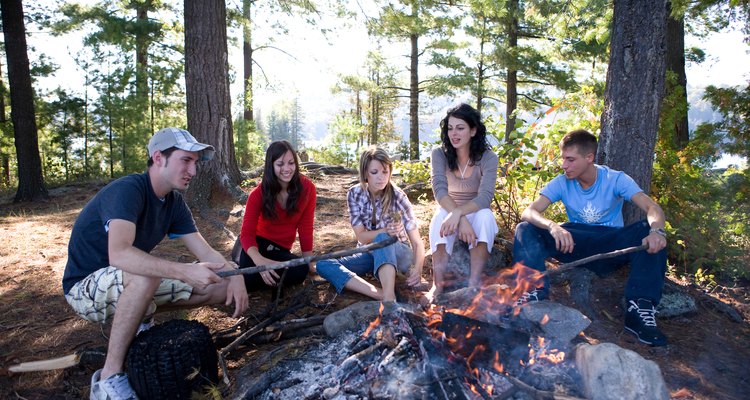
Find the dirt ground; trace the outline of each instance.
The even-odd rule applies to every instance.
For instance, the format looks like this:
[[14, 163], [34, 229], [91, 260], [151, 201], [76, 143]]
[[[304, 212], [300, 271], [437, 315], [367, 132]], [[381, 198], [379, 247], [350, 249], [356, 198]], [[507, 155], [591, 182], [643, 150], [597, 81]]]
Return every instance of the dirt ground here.
[[[48, 359], [68, 355], [80, 350], [106, 346], [110, 325], [100, 325], [84, 321], [73, 314], [62, 296], [61, 282], [67, 255], [67, 243], [75, 218], [88, 201], [104, 183], [88, 183], [52, 188], [50, 201], [37, 204], [12, 204], [12, 193], [0, 199], [0, 373], [0, 394], [1, 399], [88, 399], [90, 377], [97, 365], [91, 363], [61, 370], [7, 375], [7, 368], [16, 363]], [[604, 278], [596, 278], [592, 284], [591, 303], [595, 312], [592, 324], [584, 333], [590, 343], [611, 342], [636, 352], [659, 365], [674, 399], [746, 399], [750, 390], [750, 376], [745, 369], [750, 361], [750, 290], [746, 287], [723, 290], [712, 295], [738, 309], [745, 320], [741, 323], [735, 322], [716, 309], [698, 288], [685, 287], [697, 300], [699, 311], [691, 315], [659, 320], [659, 325], [671, 340], [666, 347], [654, 348], [643, 345], [622, 330], [623, 311], [620, 306], [626, 270]], [[345, 214], [345, 191], [357, 178], [353, 175], [313, 177], [318, 189], [318, 205], [315, 224], [315, 252], [326, 252], [354, 246], [355, 242]], [[217, 211], [206, 218], [196, 214], [197, 225], [209, 243], [228, 256], [233, 243], [220, 224], [237, 234], [240, 230], [242, 206], [227, 200], [218, 202]], [[183, 312], [158, 314], [157, 323], [177, 316], [198, 319], [214, 331], [231, 326], [235, 321], [225, 313], [229, 308], [218, 306]], [[176, 260], [191, 260], [189, 253], [178, 244], [166, 241], [154, 250], [156, 254]], [[423, 238], [427, 241], [427, 228], [434, 205], [416, 203], [415, 207]], [[250, 315], [265, 308], [271, 297], [265, 293], [252, 293]], [[567, 285], [553, 287], [552, 299], [568, 305], [573, 305]], [[336, 299], [331, 311], [362, 298], [345, 294]], [[231, 375], [248, 360], [241, 358], [229, 364]], [[424, 275], [430, 280], [429, 256]], [[323, 295], [330, 292], [325, 284], [320, 286]]]

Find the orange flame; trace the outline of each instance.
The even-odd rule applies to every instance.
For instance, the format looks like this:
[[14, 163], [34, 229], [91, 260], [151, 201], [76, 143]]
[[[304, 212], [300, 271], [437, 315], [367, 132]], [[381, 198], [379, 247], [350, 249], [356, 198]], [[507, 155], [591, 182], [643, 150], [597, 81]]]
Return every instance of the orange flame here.
[[530, 345], [531, 348], [529, 354], [529, 365], [533, 365], [536, 360], [545, 360], [551, 363], [557, 364], [565, 360], [565, 352], [562, 352], [556, 349], [548, 349], [549, 345], [545, 341], [544, 337], [538, 337], [537, 344], [534, 348]]
[[379, 308], [379, 314], [374, 321], [371, 322], [368, 327], [363, 334], [363, 337], [367, 337], [373, 329], [380, 325], [384, 308], [384, 305], [381, 301]]
[[[432, 333], [435, 338], [442, 341], [453, 351], [459, 350], [478, 333], [481, 327], [475, 326], [456, 337], [452, 337], [450, 333], [445, 333], [436, 329], [443, 321], [443, 316], [447, 312], [478, 320], [491, 321], [507, 316], [510, 311], [514, 316], [521, 312], [521, 307], [515, 307], [515, 303], [523, 294], [541, 286], [543, 277], [541, 272], [517, 263], [510, 269], [504, 271], [493, 277], [491, 282], [484, 282], [484, 286], [478, 290], [467, 306], [448, 309], [443, 306], [430, 305], [425, 311], [427, 319], [427, 326], [432, 329]], [[500, 361], [500, 356], [498, 352], [494, 352], [491, 371], [481, 370], [472, 364], [487, 350], [486, 346], [474, 344], [472, 352], [465, 360], [467, 367], [476, 378], [477, 382], [470, 382], [467, 378], [466, 383], [473, 393], [480, 395], [481, 389], [490, 394], [495, 390], [490, 372], [494, 373], [505, 374], [505, 367]], [[542, 360], [553, 363], [558, 363], [564, 360], [565, 354], [555, 349], [550, 350], [542, 337], [538, 339], [538, 343], [529, 346], [529, 360], [518, 360], [522, 366], [534, 365]], [[549, 315], [545, 315], [540, 323], [545, 324], [550, 321]]]
[[504, 372], [504, 368], [502, 364], [499, 361], [499, 353], [497, 352], [495, 352], [493, 363], [493, 367], [497, 372], [502, 374]]
[[[487, 282], [487, 285], [478, 290], [467, 307], [459, 309], [448, 309], [444, 311], [460, 315], [477, 319], [482, 316], [503, 314], [507, 313], [508, 307], [513, 306], [518, 298], [525, 292], [528, 292], [541, 285], [543, 277], [541, 272], [527, 267], [517, 262], [511, 269], [504, 271], [495, 277], [493, 282]], [[516, 314], [520, 311], [517, 308], [512, 311]]]

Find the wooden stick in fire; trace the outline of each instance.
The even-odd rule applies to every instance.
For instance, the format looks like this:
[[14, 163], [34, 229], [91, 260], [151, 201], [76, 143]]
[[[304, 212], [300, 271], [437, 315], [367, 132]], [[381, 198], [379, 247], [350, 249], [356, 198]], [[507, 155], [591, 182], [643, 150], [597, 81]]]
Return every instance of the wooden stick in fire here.
[[575, 261], [558, 265], [560, 266], [553, 270], [547, 270], [541, 275], [546, 275], [548, 276], [562, 273], [570, 270], [578, 266], [599, 260], [611, 258], [635, 252], [645, 250], [649, 247], [646, 243], [641, 245], [622, 249], [609, 252], [597, 254]]
[[277, 263], [237, 269], [231, 270], [227, 270], [216, 272], [221, 277], [225, 277], [242, 274], [250, 274], [270, 270], [275, 270], [304, 264], [325, 259], [339, 258], [356, 254], [370, 251], [388, 246], [394, 243], [399, 239], [392, 236], [385, 240], [354, 248], [316, 255], [309, 256]]

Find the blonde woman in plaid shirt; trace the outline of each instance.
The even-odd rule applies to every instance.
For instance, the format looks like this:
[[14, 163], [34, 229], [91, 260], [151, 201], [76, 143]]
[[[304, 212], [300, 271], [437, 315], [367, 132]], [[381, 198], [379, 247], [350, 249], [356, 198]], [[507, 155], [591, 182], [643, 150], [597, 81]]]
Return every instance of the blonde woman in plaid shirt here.
[[[391, 182], [392, 164], [390, 157], [383, 149], [371, 146], [361, 155], [359, 173], [359, 184], [349, 189], [347, 197], [351, 225], [359, 244], [363, 245], [384, 240], [391, 236], [397, 236], [400, 240], [392, 245], [366, 253], [362, 253], [334, 260], [322, 260], [317, 263], [317, 272], [333, 284], [339, 293], [346, 289], [383, 301], [396, 301], [395, 284], [397, 272], [407, 273], [407, 284], [414, 285], [421, 283], [421, 276], [424, 259], [424, 245], [418, 231], [418, 222], [414, 216], [412, 206], [405, 193]], [[377, 287], [360, 276], [371, 273], [380, 281], [381, 287]]]

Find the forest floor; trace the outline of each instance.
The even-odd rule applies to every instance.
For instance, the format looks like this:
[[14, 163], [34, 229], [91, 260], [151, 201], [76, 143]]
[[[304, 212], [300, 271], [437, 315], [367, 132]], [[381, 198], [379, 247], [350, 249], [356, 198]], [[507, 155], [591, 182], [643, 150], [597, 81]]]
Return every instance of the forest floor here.
[[[110, 324], [102, 325], [87, 322], [75, 316], [63, 298], [61, 281], [67, 256], [67, 244], [72, 226], [82, 207], [102, 187], [104, 183], [84, 183], [53, 188], [49, 201], [32, 204], [12, 204], [12, 193], [0, 199], [0, 372], [17, 363], [55, 358], [81, 350], [106, 346]], [[669, 338], [669, 346], [655, 348], [641, 344], [622, 329], [623, 312], [620, 303], [627, 271], [622, 270], [607, 277], [594, 279], [591, 290], [591, 304], [595, 312], [592, 324], [583, 332], [590, 343], [610, 342], [634, 351], [659, 365], [673, 399], [746, 399], [750, 390], [750, 376], [745, 369], [750, 362], [750, 287], [725, 288], [709, 295], [737, 308], [745, 322], [735, 322], [714, 308], [700, 289], [685, 285], [686, 290], [696, 299], [699, 312], [670, 319], [659, 319], [659, 325]], [[90, 379], [96, 365], [88, 364], [60, 370], [0, 375], [0, 399], [75, 399], [88, 398]], [[318, 204], [315, 223], [315, 251], [319, 253], [355, 246], [355, 241], [346, 216], [346, 190], [357, 178], [353, 175], [313, 177], [318, 189]], [[239, 233], [243, 206], [225, 198], [216, 202], [210, 218], [195, 215], [198, 227], [209, 243], [228, 256], [234, 242], [220, 226]], [[228, 307], [218, 305], [180, 313], [157, 314], [157, 323], [177, 316], [200, 320], [214, 331], [231, 326], [236, 321], [227, 315]], [[190, 261], [189, 253], [179, 244], [165, 241], [153, 253], [175, 260]], [[421, 223], [422, 236], [427, 243], [427, 228], [433, 208], [432, 203], [415, 203], [415, 212]], [[253, 293], [250, 297], [250, 315], [264, 309], [270, 300], [269, 293]], [[553, 287], [552, 300], [572, 306], [568, 286]], [[359, 296], [345, 293], [336, 298], [328, 313], [363, 298]], [[252, 355], [247, 355], [230, 363], [230, 375], [244, 365]], [[326, 283], [317, 287], [322, 298], [332, 293]], [[426, 279], [431, 279], [428, 256], [424, 274]]]

